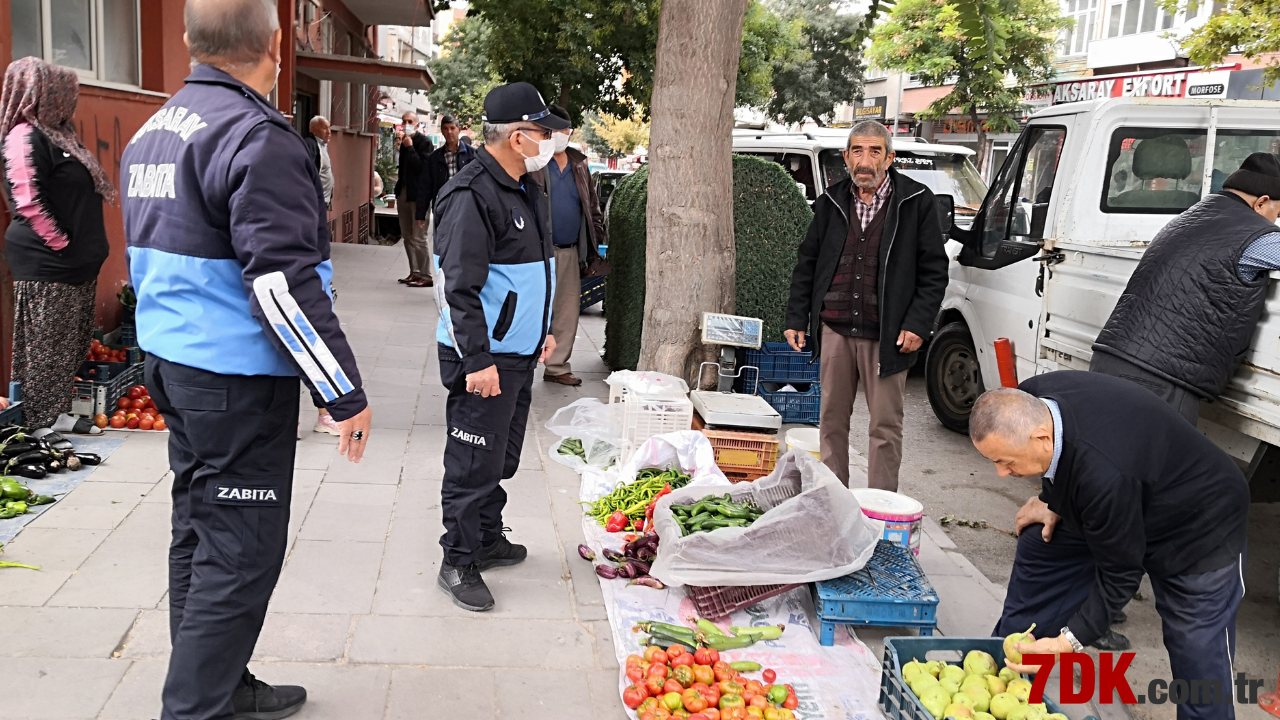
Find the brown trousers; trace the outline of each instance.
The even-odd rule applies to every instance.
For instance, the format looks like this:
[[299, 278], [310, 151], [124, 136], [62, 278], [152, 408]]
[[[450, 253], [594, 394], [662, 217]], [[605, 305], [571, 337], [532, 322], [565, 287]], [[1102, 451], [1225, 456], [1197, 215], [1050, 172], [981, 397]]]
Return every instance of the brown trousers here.
[[397, 198], [396, 204], [399, 223], [406, 253], [408, 258], [410, 274], [425, 277], [431, 277], [431, 266], [427, 242], [424, 235], [426, 228], [418, 228], [415, 218], [416, 201], [410, 199], [408, 194], [402, 192]]
[[581, 282], [577, 246], [565, 248], [554, 248], [556, 286], [552, 310], [551, 333], [555, 337], [556, 347], [545, 363], [545, 375], [557, 376], [571, 372], [570, 359], [578, 327], [581, 295]]
[[906, 371], [884, 378], [879, 376], [879, 341], [845, 336], [835, 332], [824, 324], [822, 328], [820, 370], [821, 391], [820, 438], [821, 461], [830, 468], [845, 485], [849, 485], [849, 444], [850, 420], [860, 378], [862, 383], [869, 412], [868, 485], [872, 488], [897, 491], [902, 452], [904, 403]]

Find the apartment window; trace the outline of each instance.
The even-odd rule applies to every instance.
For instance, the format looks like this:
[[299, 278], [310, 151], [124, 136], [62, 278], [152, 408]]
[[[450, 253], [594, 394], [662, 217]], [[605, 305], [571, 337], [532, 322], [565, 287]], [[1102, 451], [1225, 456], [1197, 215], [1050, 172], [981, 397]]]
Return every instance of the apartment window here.
[[82, 78], [131, 85], [139, 85], [139, 44], [137, 0], [11, 0], [13, 59], [32, 56], [75, 69]]
[[1074, 27], [1063, 31], [1060, 46], [1060, 54], [1065, 56], [1081, 54], [1086, 52], [1088, 43], [1094, 36], [1095, 22], [1098, 0], [1067, 0], [1063, 5], [1063, 15], [1074, 20]]
[[[1159, 0], [1123, 0], [1123, 2], [1111, 2], [1108, 8], [1108, 28], [1107, 37], [1117, 37], [1166, 30], [1172, 28], [1178, 18], [1159, 7]], [[1193, 11], [1184, 20], [1195, 16]]]

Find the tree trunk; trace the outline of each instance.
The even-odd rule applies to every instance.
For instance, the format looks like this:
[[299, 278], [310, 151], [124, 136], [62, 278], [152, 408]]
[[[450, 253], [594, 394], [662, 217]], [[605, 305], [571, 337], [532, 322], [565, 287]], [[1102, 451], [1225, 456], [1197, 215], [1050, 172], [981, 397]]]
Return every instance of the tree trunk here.
[[702, 312], [733, 312], [735, 304], [735, 260], [731, 155], [734, 100], [744, 17], [748, 0], [663, 0], [661, 11], [652, 94], [647, 219], [646, 297], [639, 368], [664, 372], [694, 382], [700, 362], [715, 358], [719, 348], [702, 345], [699, 327]]
[[571, 89], [567, 82], [561, 85], [559, 98], [557, 104], [561, 107], [567, 110], [569, 109], [569, 101]]
[[985, 178], [989, 155], [987, 151], [986, 142], [987, 136], [983, 122], [980, 120], [978, 110], [976, 104], [971, 112], [971, 117], [975, 125], [975, 131], [977, 139], [977, 153], [978, 165], [977, 169], [980, 175]]

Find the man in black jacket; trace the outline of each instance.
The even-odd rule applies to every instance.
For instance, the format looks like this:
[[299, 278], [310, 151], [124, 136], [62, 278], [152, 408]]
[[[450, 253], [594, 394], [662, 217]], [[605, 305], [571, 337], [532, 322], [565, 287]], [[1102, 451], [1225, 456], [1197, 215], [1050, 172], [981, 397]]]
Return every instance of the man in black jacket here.
[[436, 149], [425, 158], [424, 171], [425, 182], [420, 185], [415, 214], [420, 226], [425, 226], [427, 218], [432, 211], [437, 197], [444, 186], [457, 172], [476, 158], [476, 151], [470, 145], [460, 142], [460, 129], [455, 118], [450, 115], [443, 115], [440, 121], [440, 131], [445, 141], [444, 145]]
[[814, 356], [821, 355], [821, 399], [820, 440], [822, 461], [847, 485], [849, 477], [849, 424], [858, 383], [862, 381], [870, 413], [869, 486], [896, 492], [902, 452], [903, 402], [907, 370], [913, 365], [924, 338], [930, 334], [948, 282], [948, 262], [933, 195], [928, 188], [891, 168], [894, 159], [889, 132], [879, 122], [865, 121], [853, 126], [843, 155], [851, 177], [831, 186], [814, 205], [814, 218], [800, 246], [787, 309], [785, 337], [793, 349], [802, 350], [812, 339]]
[[394, 191], [400, 227], [409, 264], [409, 274], [398, 281], [411, 287], [430, 287], [432, 283], [429, 251], [422, 228], [416, 223], [417, 203], [426, 179], [424, 160], [433, 152], [430, 140], [418, 130], [418, 116], [412, 112], [406, 112], [402, 117], [403, 131], [399, 141], [399, 168]]
[[994, 463], [1000, 476], [1043, 477], [1040, 498], [1032, 498], [1017, 516], [1018, 548], [997, 635], [1024, 631], [1034, 622], [1043, 638], [1023, 645], [1023, 653], [1074, 653], [1102, 638], [1123, 606], [1135, 595], [1144, 573], [1150, 576], [1174, 680], [1204, 681], [1220, 695], [1218, 705], [1202, 696], [1178, 707], [1178, 718], [1231, 718], [1236, 615], [1242, 595], [1249, 495], [1244, 477], [1233, 461], [1160, 399], [1138, 385], [1098, 373], [1066, 371], [1038, 375], [1018, 387], [989, 390], [974, 404], [969, 433], [977, 450]]
[[[1193, 425], [1197, 423], [1201, 400], [1213, 401], [1223, 391], [1248, 347], [1265, 305], [1269, 270], [1280, 268], [1280, 229], [1274, 224], [1280, 213], [1280, 161], [1271, 153], [1254, 153], [1224, 181], [1222, 192], [1209, 195], [1170, 222], [1153, 238], [1093, 347], [1090, 370], [1130, 380], [1159, 395]], [[1190, 168], [1190, 154], [1180, 139], [1171, 154], [1167, 144], [1153, 143], [1161, 137], [1142, 140], [1134, 152], [1134, 168], [1147, 158], [1144, 148], [1154, 148], [1156, 156], [1145, 164], [1167, 163], [1169, 156], [1182, 148], [1183, 167]]]

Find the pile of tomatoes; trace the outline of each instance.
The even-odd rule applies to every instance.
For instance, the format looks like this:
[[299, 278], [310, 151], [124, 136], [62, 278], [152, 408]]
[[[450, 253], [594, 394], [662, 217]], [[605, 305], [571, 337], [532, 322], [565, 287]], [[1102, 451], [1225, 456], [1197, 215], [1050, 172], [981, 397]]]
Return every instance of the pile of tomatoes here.
[[95, 425], [101, 428], [129, 429], [162, 431], [167, 429], [166, 422], [156, 407], [144, 385], [133, 385], [117, 402], [117, 411], [109, 418], [104, 414], [97, 415], [94, 419]]
[[662, 720], [668, 718], [686, 718], [690, 720], [793, 720], [798, 701], [791, 685], [774, 684], [777, 675], [770, 669], [763, 670], [763, 681], [748, 679], [728, 663], [720, 660], [717, 650], [701, 647], [692, 653], [682, 645], [673, 645], [665, 650], [656, 646], [647, 647], [643, 656], [631, 655], [626, 659], [626, 675], [632, 683], [623, 693], [624, 705], [637, 711], [640, 720]]
[[91, 346], [85, 360], [96, 362], [127, 362], [128, 358], [127, 349], [113, 349], [105, 345], [95, 338], [91, 340]]

